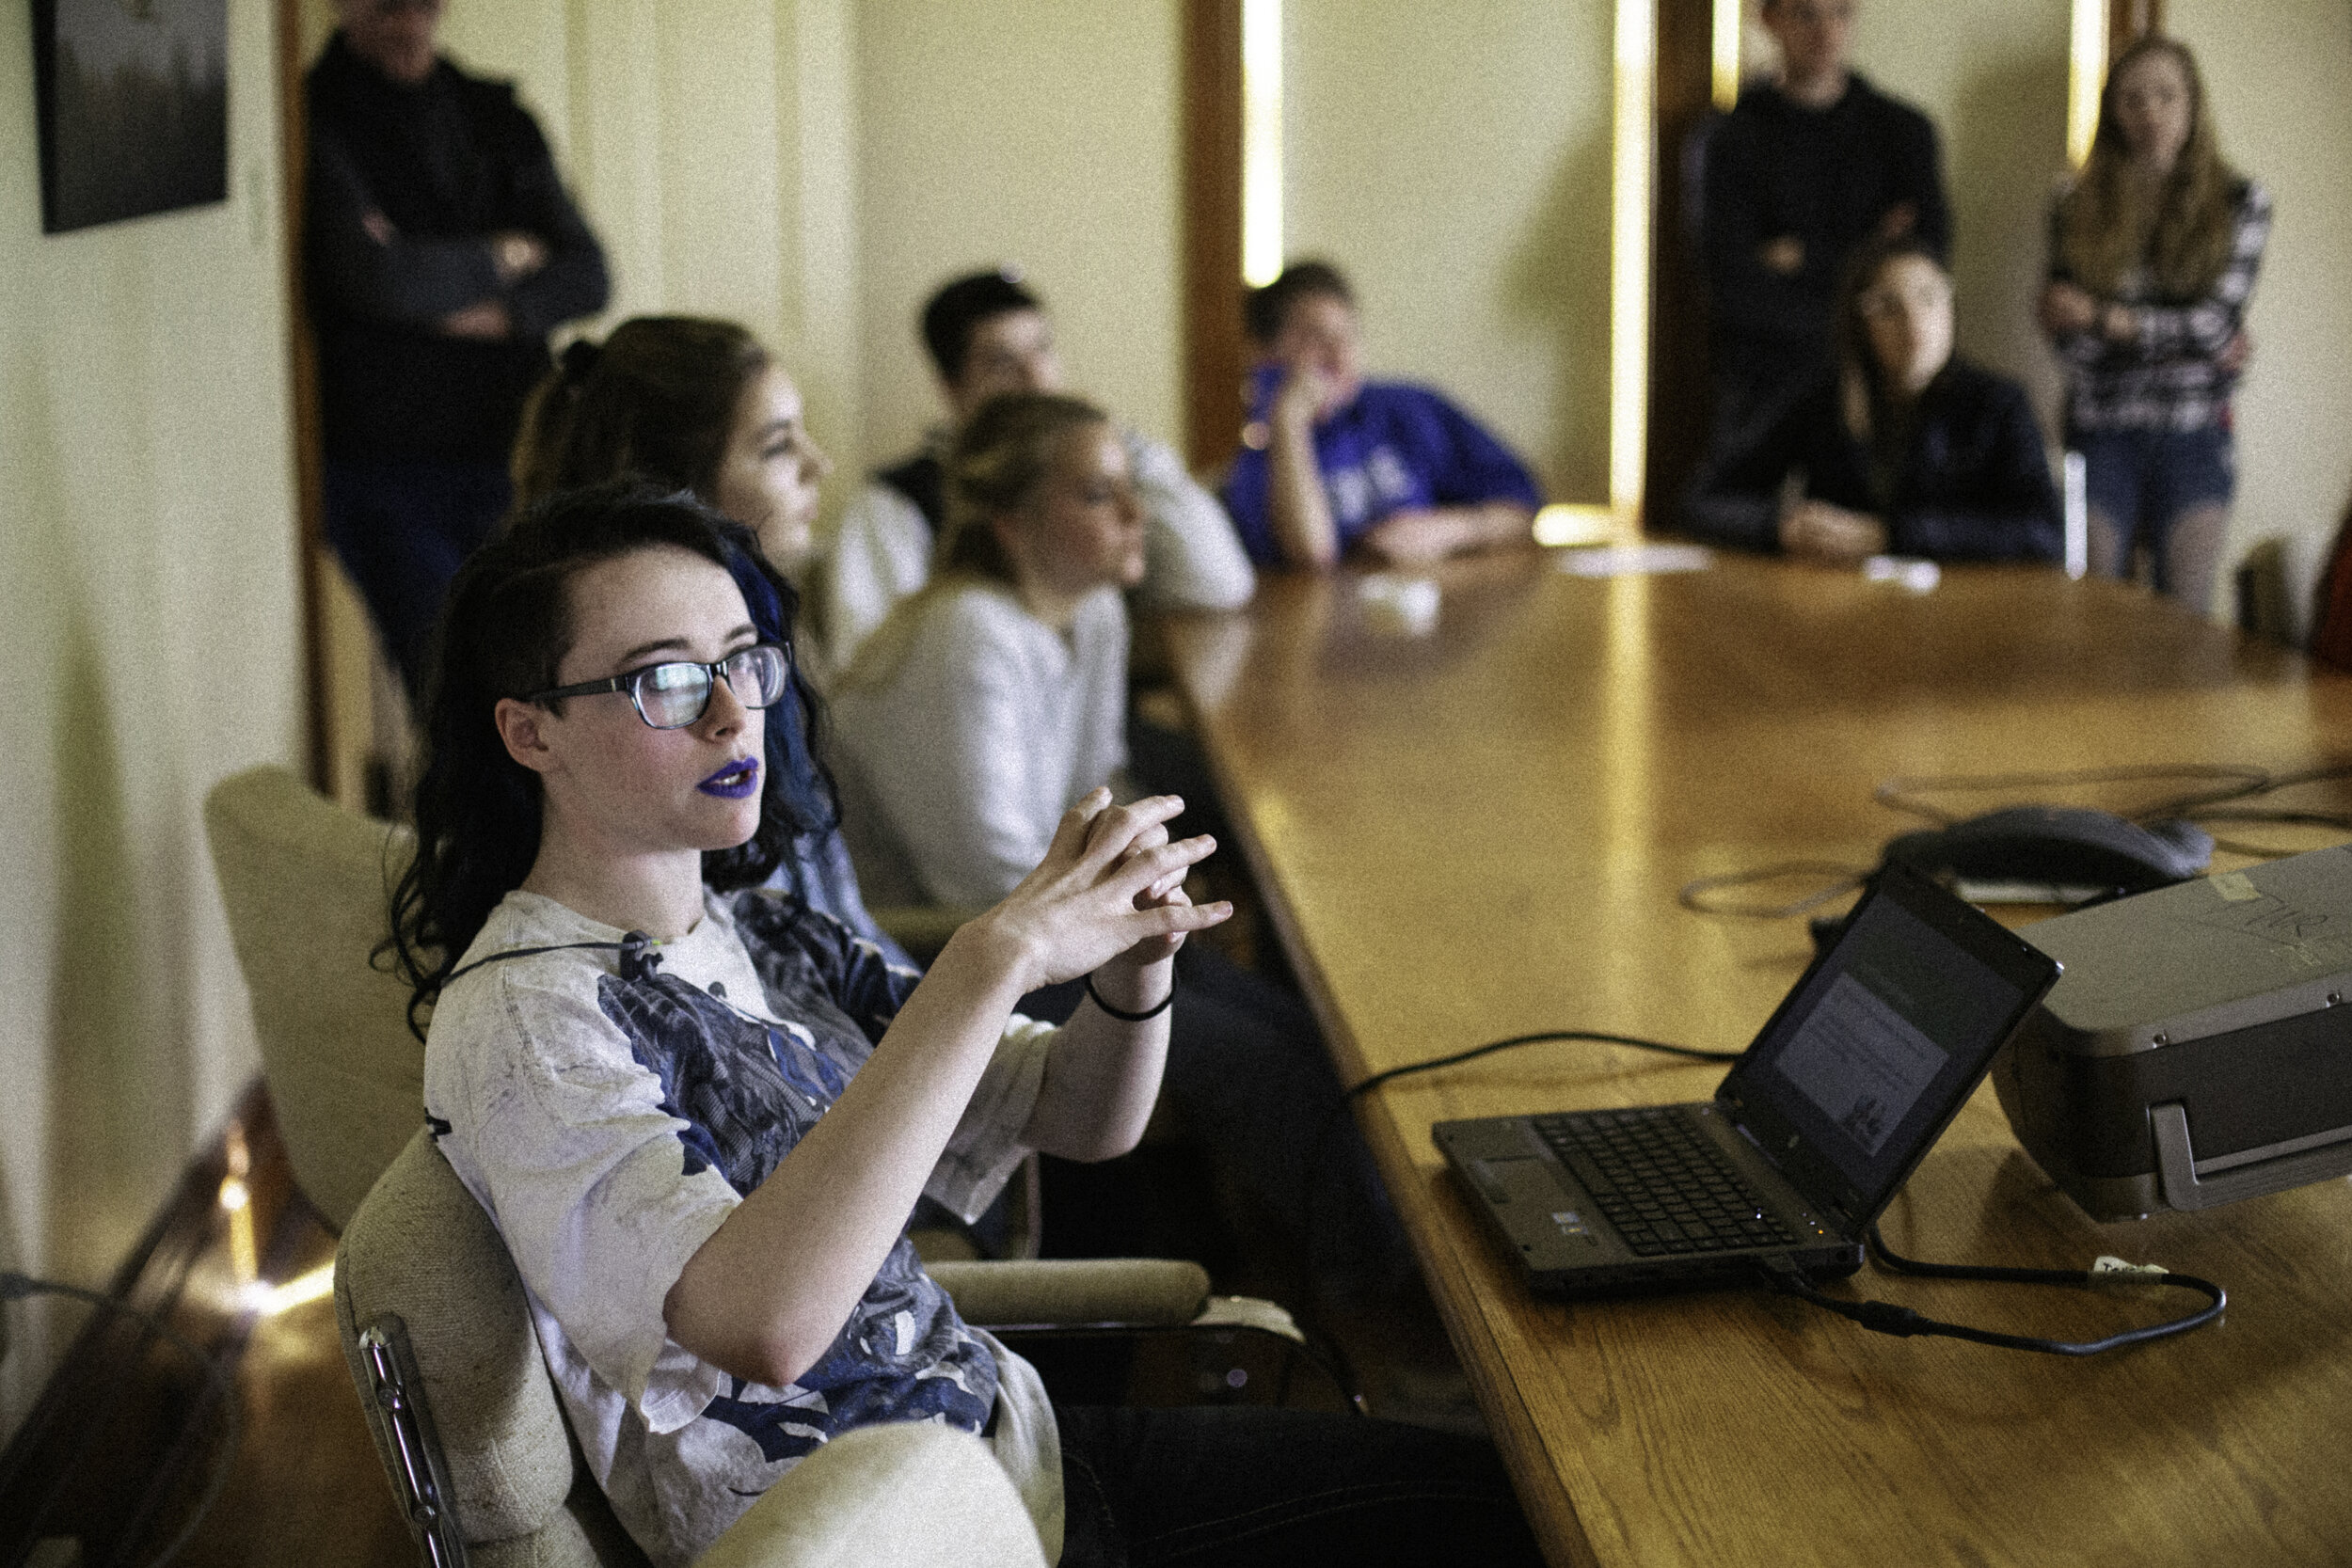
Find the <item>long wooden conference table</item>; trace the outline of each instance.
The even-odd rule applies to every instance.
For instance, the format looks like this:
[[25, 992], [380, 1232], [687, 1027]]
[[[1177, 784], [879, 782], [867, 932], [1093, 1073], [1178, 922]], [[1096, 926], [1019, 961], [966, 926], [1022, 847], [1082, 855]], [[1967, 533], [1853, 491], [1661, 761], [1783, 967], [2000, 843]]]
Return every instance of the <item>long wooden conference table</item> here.
[[[2222, 631], [2135, 590], [2016, 568], [1952, 569], [1925, 595], [1849, 573], [1737, 559], [1691, 575], [1581, 579], [1530, 552], [1446, 565], [1436, 627], [1416, 636], [1366, 600], [1355, 577], [1270, 578], [1246, 615], [1173, 622], [1170, 647], [1253, 869], [1346, 1081], [1520, 1032], [1580, 1027], [1722, 1049], [1742, 1047], [1808, 959], [1804, 923], [1700, 916], [1676, 903], [1691, 879], [1799, 859], [1869, 866], [1886, 837], [1918, 825], [1872, 801], [1883, 779], [2197, 763], [2304, 768], [2352, 752], [2352, 680]], [[2098, 1226], [2058, 1192], [2015, 1143], [1988, 1086], [1970, 1103], [1884, 1217], [1895, 1248], [1938, 1260], [2081, 1267], [2108, 1253], [2213, 1277], [2232, 1291], [2225, 1321], [2186, 1337], [2082, 1361], [1880, 1334], [1762, 1290], [1571, 1304], [1529, 1293], [1445, 1173], [1428, 1129], [1447, 1117], [1706, 1098], [1722, 1069], [1603, 1045], [1534, 1046], [1382, 1086], [1359, 1113], [1458, 1352], [1550, 1560], [1559, 1564], [2344, 1563], [2352, 1548], [2352, 1185], [2340, 1180], [2210, 1212]], [[1842, 1290], [1963, 1322], [2079, 1339], [2188, 1309], [2185, 1291], [2044, 1291], [1917, 1280], [1867, 1269]], [[2196, 780], [2008, 795], [2130, 809]], [[1963, 816], [2004, 801], [1994, 795], [1946, 797]]]

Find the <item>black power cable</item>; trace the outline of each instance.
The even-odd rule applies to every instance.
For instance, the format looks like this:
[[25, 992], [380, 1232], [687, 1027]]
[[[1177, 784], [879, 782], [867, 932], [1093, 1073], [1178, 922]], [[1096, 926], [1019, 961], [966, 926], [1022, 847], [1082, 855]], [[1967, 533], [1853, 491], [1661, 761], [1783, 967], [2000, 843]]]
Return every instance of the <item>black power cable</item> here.
[[226, 1487], [240, 1440], [242, 1418], [230, 1367], [163, 1323], [156, 1315], [114, 1297], [78, 1286], [31, 1277], [18, 1273], [0, 1273], [0, 1302], [19, 1300], [40, 1293], [80, 1301], [140, 1323], [149, 1332], [173, 1345], [203, 1370], [207, 1389], [218, 1402], [222, 1413], [218, 1454], [202, 1496], [177, 1534], [144, 1567], [162, 1568], [175, 1560], [212, 1512]]
[[2333, 775], [2326, 768], [2283, 779], [2260, 767], [2234, 765], [2168, 764], [2010, 773], [1899, 776], [1884, 780], [1873, 789], [1873, 800], [1894, 811], [1920, 817], [1938, 826], [1952, 826], [1962, 818], [1914, 798], [1925, 794], [1979, 793], [2175, 780], [2211, 780], [2217, 787], [2187, 792], [2122, 815], [2137, 822], [2181, 816], [2185, 810], [2244, 799], [2280, 787], [2285, 783]]
[[[1701, 877], [1684, 884], [1677, 891], [1677, 902], [1684, 909], [1698, 914], [1772, 920], [1791, 918], [1808, 912], [1863, 886], [1871, 871], [1839, 863], [1821, 861], [1788, 861], [1748, 870]], [[1724, 890], [1741, 888], [1800, 876], [1824, 879], [1815, 890], [1777, 905], [1716, 900], [1709, 895]]]
[[[2109, 1289], [2123, 1284], [2186, 1289], [2207, 1296], [2208, 1306], [2180, 1318], [2086, 1342], [2009, 1334], [1931, 1319], [1911, 1308], [1885, 1302], [1842, 1300], [1819, 1291], [1792, 1262], [1780, 1259], [1758, 1260], [1769, 1286], [1887, 1335], [1946, 1337], [1994, 1347], [2069, 1356], [2085, 1356], [2175, 1336], [2218, 1320], [2227, 1308], [2226, 1290], [2199, 1276], [2125, 1264], [2085, 1271], [1935, 1263], [1908, 1258], [1891, 1249], [1874, 1220], [1865, 1233], [1871, 1257], [1891, 1272], [1929, 1277], [2056, 1287]], [[1738, 1061], [1744, 1052], [1711, 1051], [1598, 1031], [1563, 1030], [1535, 1032], [1495, 1040], [1466, 1051], [1405, 1065], [1370, 1075], [1343, 1092], [1318, 1138], [1310, 1171], [1320, 1169], [1330, 1137], [1348, 1105], [1373, 1089], [1402, 1077], [1460, 1064], [1529, 1044], [1556, 1041], [1588, 1041], [1619, 1045], [1703, 1061]], [[1310, 1188], [1310, 1220], [1314, 1186]]]
[[1343, 1101], [1352, 1101], [1397, 1078], [1465, 1063], [1489, 1054], [1532, 1044], [1563, 1041], [1582, 1041], [1613, 1044], [1703, 1061], [1738, 1061], [1745, 1053], [1705, 1050], [1611, 1033], [1579, 1030], [1539, 1031], [1502, 1038], [1458, 1053], [1404, 1065], [1374, 1073], [1344, 1091]]
[[2075, 1357], [2088, 1356], [2182, 1334], [2220, 1319], [2227, 1307], [2227, 1292], [2221, 1286], [2198, 1276], [2129, 1264], [2083, 1271], [1935, 1263], [1903, 1257], [1886, 1244], [1875, 1220], [1866, 1232], [1871, 1257], [1890, 1271], [1917, 1276], [2084, 1289], [2108, 1289], [2122, 1284], [2183, 1288], [2207, 1296], [2209, 1305], [2186, 1316], [2087, 1341], [2071, 1341], [1986, 1330], [1928, 1318], [1912, 1308], [1876, 1300], [1848, 1301], [1820, 1292], [1794, 1264], [1783, 1259], [1760, 1260], [1760, 1269], [1772, 1289], [1851, 1320], [1875, 1332], [1899, 1337], [1944, 1337], [2000, 1348]]

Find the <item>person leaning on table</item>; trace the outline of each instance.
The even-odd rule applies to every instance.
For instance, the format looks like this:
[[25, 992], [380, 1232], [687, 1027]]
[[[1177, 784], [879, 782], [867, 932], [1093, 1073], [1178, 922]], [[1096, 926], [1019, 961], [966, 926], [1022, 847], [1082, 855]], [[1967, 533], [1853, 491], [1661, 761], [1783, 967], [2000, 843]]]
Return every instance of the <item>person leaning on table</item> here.
[[1711, 542], [1836, 563], [1884, 553], [1954, 561], [2057, 560], [2063, 551], [2062, 515], [2039, 425], [2022, 386], [1954, 356], [1952, 283], [1926, 240], [1904, 236], [1872, 243], [1855, 258], [1836, 309], [1836, 371], [1818, 379], [1748, 442], [1707, 456], [1679, 510], [1684, 530]]
[[1251, 559], [1263, 566], [1328, 567], [1349, 552], [1401, 564], [1431, 562], [1457, 553], [1527, 543], [1540, 494], [1525, 466], [1504, 444], [1442, 394], [1414, 384], [1366, 380], [1362, 375], [1359, 324], [1353, 292], [1336, 266], [1304, 260], [1246, 298], [1245, 322], [1259, 353], [1243, 447], [1227, 481], [1226, 502]]

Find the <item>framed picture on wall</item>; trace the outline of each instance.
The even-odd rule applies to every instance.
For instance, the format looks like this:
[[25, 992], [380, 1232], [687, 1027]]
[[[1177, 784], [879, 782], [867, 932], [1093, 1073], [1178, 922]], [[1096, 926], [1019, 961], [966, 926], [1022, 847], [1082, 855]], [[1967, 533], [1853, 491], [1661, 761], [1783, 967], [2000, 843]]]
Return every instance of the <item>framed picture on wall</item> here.
[[57, 233], [226, 199], [228, 173], [228, 0], [33, 0], [43, 230]]

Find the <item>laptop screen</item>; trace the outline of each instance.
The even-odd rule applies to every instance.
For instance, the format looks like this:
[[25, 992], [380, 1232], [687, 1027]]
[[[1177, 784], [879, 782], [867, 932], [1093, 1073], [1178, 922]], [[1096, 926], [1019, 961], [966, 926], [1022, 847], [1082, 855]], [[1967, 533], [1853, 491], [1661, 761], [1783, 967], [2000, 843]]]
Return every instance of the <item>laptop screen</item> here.
[[1974, 1089], [1995, 1052], [2054, 981], [2057, 971], [2045, 956], [1935, 884], [1898, 867], [1882, 873], [1837, 939], [1800, 981], [1719, 1091], [1748, 1132], [1808, 1198], [1860, 1226], [1882, 1209]]

